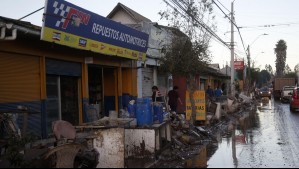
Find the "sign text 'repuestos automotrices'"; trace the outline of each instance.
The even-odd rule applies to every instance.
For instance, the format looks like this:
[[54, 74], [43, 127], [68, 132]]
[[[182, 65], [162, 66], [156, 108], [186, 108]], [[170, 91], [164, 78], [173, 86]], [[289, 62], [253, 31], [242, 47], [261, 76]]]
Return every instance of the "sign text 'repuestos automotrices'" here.
[[81, 8], [65, 1], [59, 0], [46, 0], [45, 11], [45, 16], [42, 31], [41, 39], [46, 41], [53, 42], [63, 45], [81, 49], [88, 50], [109, 55], [113, 55], [133, 59], [145, 59], [149, 35], [103, 17]]

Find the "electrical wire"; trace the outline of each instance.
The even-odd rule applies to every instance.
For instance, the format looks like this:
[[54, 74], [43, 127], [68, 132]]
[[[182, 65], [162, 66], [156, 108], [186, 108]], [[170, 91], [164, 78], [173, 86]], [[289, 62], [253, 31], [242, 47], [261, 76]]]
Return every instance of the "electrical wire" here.
[[224, 6], [219, 0], [216, 1], [225, 9], [230, 13], [231, 11]]
[[[247, 51], [246, 51], [244, 42], [240, 31], [238, 26], [237, 26], [235, 22], [233, 22], [230, 18], [222, 9], [214, 0], [211, 1], [222, 11], [222, 12], [231, 22], [237, 29], [242, 43], [244, 51], [245, 51], [246, 55], [247, 55]], [[233, 12], [232, 10], [231, 15], [233, 15]], [[231, 16], [233, 17], [235, 16]]]
[[265, 28], [272, 27], [283, 26], [298, 25], [299, 25], [299, 22], [292, 22], [294, 23], [290, 22], [292, 23], [286, 23], [272, 24], [260, 25], [250, 26], [246, 26], [238, 27], [243, 29], [248, 28], [262, 28], [260, 27]]
[[45, 8], [43, 7], [39, 9], [33, 12], [32, 12], [29, 14], [25, 16], [20, 18], [19, 21], [37, 12]]
[[[166, 1], [168, 0], [163, 0], [164, 2], [176, 11], [180, 13], [184, 18], [189, 18], [181, 12], [176, 8], [177, 7], [182, 11], [188, 15], [190, 19], [191, 17], [192, 19], [193, 20], [197, 22], [195, 23], [197, 23], [204, 29], [220, 42], [224, 45], [224, 46], [229, 47], [226, 42], [225, 42], [214, 32], [205, 24], [201, 21], [200, 21], [189, 13], [177, 0], [171, 0], [173, 5], [171, 5], [171, 2]], [[177, 6], [175, 7], [173, 6]]]

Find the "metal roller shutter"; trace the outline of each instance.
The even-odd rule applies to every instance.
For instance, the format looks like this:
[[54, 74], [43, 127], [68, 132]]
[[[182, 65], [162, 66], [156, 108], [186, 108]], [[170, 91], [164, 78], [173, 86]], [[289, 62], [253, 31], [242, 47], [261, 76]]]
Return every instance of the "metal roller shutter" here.
[[57, 75], [72, 76], [76, 76], [80, 77], [82, 72], [81, 65], [80, 63], [72, 62], [63, 61], [51, 59], [46, 59], [46, 73], [48, 74]]
[[149, 68], [143, 68], [142, 73], [142, 97], [151, 97], [152, 95], [152, 88], [154, 84], [153, 73], [153, 69]]
[[40, 78], [40, 62], [39, 57], [24, 55], [5, 53], [0, 52], [0, 103], [18, 102], [35, 101], [40, 100], [41, 93]]

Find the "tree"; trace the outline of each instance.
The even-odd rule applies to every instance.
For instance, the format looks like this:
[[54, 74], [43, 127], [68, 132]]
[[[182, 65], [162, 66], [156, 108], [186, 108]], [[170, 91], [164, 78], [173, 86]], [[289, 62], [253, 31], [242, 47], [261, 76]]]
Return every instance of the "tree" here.
[[271, 76], [272, 75], [275, 74], [273, 73], [273, 69], [271, 65], [269, 64], [270, 65], [266, 64], [265, 66], [265, 70], [269, 72]]
[[[187, 82], [188, 90], [190, 94], [191, 107], [192, 107], [191, 123], [195, 122], [196, 116], [196, 111], [195, 102], [193, 96], [196, 89], [196, 82], [195, 77], [201, 73], [205, 72], [206, 65], [210, 62], [208, 47], [210, 42], [211, 36], [210, 31], [214, 31], [216, 28], [213, 23], [214, 17], [212, 14], [213, 9], [211, 0], [198, 1], [190, 0], [173, 1], [173, 4], [165, 0], [163, 1], [169, 6], [166, 10], [159, 13], [162, 19], [166, 19], [169, 23], [168, 25], [176, 29], [173, 29], [172, 44], [165, 46], [166, 50], [165, 55], [160, 61], [161, 64], [160, 69], [172, 74], [174, 76], [185, 77]], [[208, 18], [209, 26], [203, 23], [204, 18]], [[208, 27], [209, 31], [205, 28], [202, 27], [202, 25], [206, 25]], [[185, 34], [182, 35], [179, 30], [180, 30]]]
[[288, 74], [292, 72], [292, 71], [288, 64], [285, 66], [284, 73], [284, 74]]
[[286, 59], [287, 55], [286, 57], [287, 51], [286, 53], [287, 47], [286, 42], [283, 40], [279, 40], [277, 44], [276, 43], [276, 48], [273, 50], [275, 50], [276, 58], [276, 72], [278, 77], [282, 77], [285, 69]]
[[262, 86], [267, 85], [267, 84], [271, 78], [271, 77], [270, 73], [266, 70], [262, 70], [259, 74], [259, 81], [258, 82], [259, 86]]
[[[258, 85], [259, 78], [260, 69], [258, 68], [251, 68], [251, 80], [252, 84], [254, 84]], [[258, 87], [260, 86], [256, 86]]]

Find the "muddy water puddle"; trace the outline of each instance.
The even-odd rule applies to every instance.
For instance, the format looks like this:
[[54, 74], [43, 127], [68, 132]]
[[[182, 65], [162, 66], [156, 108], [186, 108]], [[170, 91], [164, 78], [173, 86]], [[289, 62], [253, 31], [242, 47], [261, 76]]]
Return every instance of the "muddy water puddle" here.
[[253, 144], [254, 130], [258, 128], [259, 124], [258, 123], [258, 118], [255, 113], [251, 114], [245, 114], [237, 124], [234, 129], [226, 133], [219, 134], [219, 132], [216, 136], [218, 142], [216, 143], [210, 144], [203, 148], [201, 152], [197, 155], [192, 158], [187, 160], [185, 167], [192, 168], [236, 168], [240, 167], [239, 164], [239, 160], [244, 149], [250, 149], [250, 145]]
[[[243, 149], [250, 149], [250, 147], [253, 143], [253, 139], [256, 134], [259, 127], [259, 118], [254, 111], [254, 113], [244, 113], [235, 123], [233, 129], [229, 131], [221, 130], [226, 132], [218, 133], [215, 136], [216, 140], [200, 145], [194, 147], [190, 147], [183, 150], [179, 148], [172, 148], [166, 151], [157, 159], [156, 158], [155, 164], [150, 166], [150, 168], [212, 168], [237, 168], [244, 165], [240, 165], [240, 161]], [[129, 163], [134, 165], [135, 167], [137, 163], [140, 163], [139, 168], [149, 167], [149, 165], [143, 165], [149, 161], [138, 161], [134, 160]]]

